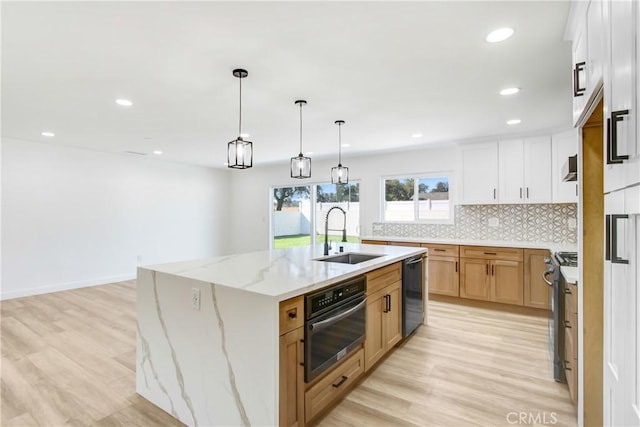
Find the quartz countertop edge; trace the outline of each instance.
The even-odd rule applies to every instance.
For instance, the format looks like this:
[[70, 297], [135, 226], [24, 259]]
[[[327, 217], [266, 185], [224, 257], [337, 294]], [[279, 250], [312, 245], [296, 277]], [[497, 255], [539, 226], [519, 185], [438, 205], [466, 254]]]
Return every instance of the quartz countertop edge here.
[[[371, 245], [351, 243], [338, 243], [337, 247], [343, 246], [344, 253], [360, 253], [380, 256], [371, 260], [356, 264], [345, 264], [320, 261], [316, 258], [323, 258], [323, 245], [305, 246], [293, 248], [260, 251], [188, 261], [177, 262], [139, 267], [139, 268], [177, 276], [272, 297], [280, 301], [299, 296], [330, 285], [426, 252], [426, 248], [394, 246]], [[334, 247], [330, 255], [339, 254], [338, 249]]]
[[565, 279], [566, 283], [571, 284], [577, 284], [578, 280], [579, 271], [577, 267], [560, 266], [561, 272]]
[[547, 249], [552, 252], [564, 251], [573, 252], [577, 252], [577, 244], [566, 244], [554, 242], [540, 242], [518, 241], [482, 240], [460, 239], [449, 239], [422, 237], [418, 238], [406, 237], [382, 236], [361, 236], [361, 240], [390, 241], [397, 242], [420, 243], [446, 244], [457, 245], [484, 246], [505, 247], [534, 249]]

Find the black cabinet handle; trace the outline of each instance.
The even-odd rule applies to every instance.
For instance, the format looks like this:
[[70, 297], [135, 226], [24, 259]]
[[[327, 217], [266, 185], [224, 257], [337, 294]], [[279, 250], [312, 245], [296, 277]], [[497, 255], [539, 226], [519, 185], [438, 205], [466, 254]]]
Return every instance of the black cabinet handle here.
[[611, 258], [611, 252], [610, 250], [611, 246], [610, 242], [611, 224], [611, 215], [605, 215], [605, 260], [610, 262]]
[[433, 250], [436, 251], [441, 252], [445, 252], [445, 249], [434, 248]]
[[386, 295], [387, 301], [387, 312], [390, 312], [391, 310], [391, 295]]
[[574, 97], [583, 96], [585, 91], [586, 91], [586, 88], [581, 88], [579, 78], [580, 72], [585, 70], [586, 62], [580, 62], [575, 64], [574, 72]]
[[617, 215], [613, 214], [615, 215], [611, 215], [611, 238], [610, 236], [611, 244], [611, 250], [610, 254], [612, 263], [623, 264], [629, 264], [629, 260], [624, 259], [618, 256], [617, 251], [617, 234], [618, 220], [623, 219], [628, 219], [628, 215]]
[[458, 272], [458, 261], [456, 261], [455, 264], [455, 272]]
[[486, 275], [489, 275], [489, 266], [490, 265], [486, 264]]
[[288, 317], [291, 319], [293, 319], [297, 318], [297, 309], [295, 309], [288, 312]]
[[348, 377], [343, 375], [339, 382], [335, 384], [332, 384], [333, 387], [336, 388], [340, 387], [342, 384], [348, 380]]
[[491, 275], [494, 276], [495, 274], [495, 265], [492, 265], [491, 268]]
[[564, 323], [565, 328], [571, 329], [571, 325], [569, 321], [565, 320], [563, 321]]
[[565, 370], [569, 371], [573, 370], [568, 366], [570, 366], [570, 362], [566, 360], [564, 360], [564, 368]]
[[496, 197], [496, 190], [494, 187], [493, 192], [493, 198], [495, 201]]
[[521, 195], [519, 196], [522, 200], [523, 194], [523, 190], [521, 186], [519, 193]]
[[526, 187], [526, 198], [529, 199], [529, 187]]
[[617, 124], [622, 121], [624, 116], [629, 114], [629, 110], [620, 110], [611, 112], [611, 118], [607, 120], [607, 164], [619, 164], [624, 162], [622, 161], [630, 159], [628, 155], [618, 155], [618, 139]]
[[494, 256], [498, 254], [495, 252], [484, 252], [485, 255], [494, 255]]

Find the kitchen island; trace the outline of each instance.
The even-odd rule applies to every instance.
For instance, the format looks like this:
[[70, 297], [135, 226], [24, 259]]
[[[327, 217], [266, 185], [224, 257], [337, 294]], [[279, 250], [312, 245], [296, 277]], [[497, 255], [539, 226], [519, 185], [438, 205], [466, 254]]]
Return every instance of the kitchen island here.
[[322, 245], [241, 254], [200, 260], [139, 267], [137, 287], [137, 329], [136, 392], [187, 425], [279, 425], [279, 303], [283, 301], [380, 268], [426, 251], [422, 248], [396, 246], [390, 247], [342, 243], [343, 251], [380, 255], [376, 258], [353, 265], [315, 260], [323, 257]]

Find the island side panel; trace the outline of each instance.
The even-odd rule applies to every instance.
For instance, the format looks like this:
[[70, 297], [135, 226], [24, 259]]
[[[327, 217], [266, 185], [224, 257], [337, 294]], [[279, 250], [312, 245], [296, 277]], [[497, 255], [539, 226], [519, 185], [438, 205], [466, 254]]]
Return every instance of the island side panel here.
[[[278, 304], [273, 298], [209, 283], [139, 268], [137, 286], [137, 323], [136, 391], [141, 395], [187, 425], [278, 425]], [[192, 288], [200, 289], [200, 311], [192, 308]]]

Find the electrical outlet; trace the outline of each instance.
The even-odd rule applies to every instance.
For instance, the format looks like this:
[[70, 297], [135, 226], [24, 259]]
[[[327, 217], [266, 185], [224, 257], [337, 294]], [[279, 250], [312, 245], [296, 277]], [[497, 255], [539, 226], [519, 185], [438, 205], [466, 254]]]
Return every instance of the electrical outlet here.
[[195, 287], [193, 288], [192, 289], [192, 297], [191, 295], [192, 308], [197, 311], [201, 310], [200, 309], [200, 289]]
[[489, 218], [488, 221], [488, 225], [491, 227], [498, 227], [499, 225], [499, 219], [494, 217], [495, 218]]

